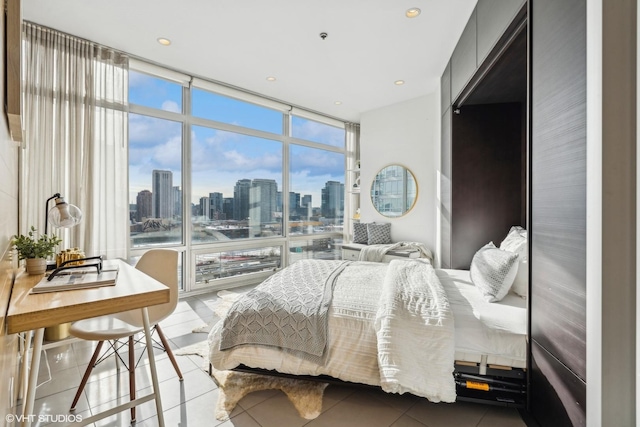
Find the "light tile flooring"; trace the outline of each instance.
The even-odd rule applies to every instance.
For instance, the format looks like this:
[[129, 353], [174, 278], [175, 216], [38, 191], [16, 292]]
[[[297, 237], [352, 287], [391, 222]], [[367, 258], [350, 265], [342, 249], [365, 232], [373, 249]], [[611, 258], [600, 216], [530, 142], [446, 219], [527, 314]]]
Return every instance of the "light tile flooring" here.
[[[387, 394], [379, 390], [330, 385], [325, 392], [322, 415], [312, 421], [302, 419], [283, 393], [274, 390], [251, 393], [240, 401], [230, 420], [222, 422], [215, 419], [214, 410], [219, 391], [215, 383], [206, 372], [206, 365], [200, 356], [175, 356], [185, 379], [180, 382], [166, 354], [158, 351], [156, 357], [166, 426], [194, 427], [207, 426], [277, 427], [320, 426], [405, 427], [442, 427], [446, 426], [519, 427], [525, 425], [516, 409], [462, 402], [451, 404], [434, 404], [415, 396]], [[65, 426], [64, 417], [69, 415], [69, 407], [94, 348], [95, 343], [75, 342], [48, 349], [42, 362], [34, 412], [41, 416], [34, 425]], [[118, 374], [114, 356], [96, 366], [74, 413], [84, 417], [128, 400], [128, 373], [123, 367]], [[193, 329], [211, 321], [214, 317], [213, 310], [217, 296], [213, 293], [181, 299], [174, 314], [160, 323], [174, 350], [206, 340], [206, 333], [192, 333]], [[151, 401], [137, 407], [137, 427], [156, 427], [155, 403]], [[136, 371], [136, 387], [140, 397], [151, 390], [147, 358], [143, 357]], [[129, 410], [100, 421], [96, 426], [125, 426], [131, 424]]]

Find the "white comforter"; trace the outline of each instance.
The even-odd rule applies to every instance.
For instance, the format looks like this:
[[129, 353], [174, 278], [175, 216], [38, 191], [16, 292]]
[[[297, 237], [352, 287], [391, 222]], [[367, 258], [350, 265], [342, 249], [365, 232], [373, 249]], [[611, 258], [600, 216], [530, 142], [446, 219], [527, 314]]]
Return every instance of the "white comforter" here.
[[430, 263], [419, 260], [409, 261], [391, 260], [383, 282], [381, 298], [375, 322], [381, 383], [383, 390], [390, 392], [402, 393], [406, 392], [425, 397], [434, 402], [454, 402], [456, 397], [453, 375], [455, 350], [454, 341], [454, 322], [446, 294]]
[[[397, 267], [404, 265], [411, 266], [404, 275], [399, 267], [391, 269], [392, 264], [353, 262], [338, 276], [329, 315], [329, 341], [327, 358], [324, 364], [318, 364], [291, 354], [285, 354], [275, 347], [247, 345], [223, 351], [219, 350], [222, 321], [216, 324], [209, 335], [210, 361], [216, 369], [231, 369], [241, 364], [251, 367], [269, 369], [296, 375], [327, 375], [347, 381], [383, 386], [385, 390], [402, 393], [406, 391], [437, 401], [455, 401], [455, 388], [453, 380], [453, 322], [445, 295], [431, 266], [427, 262], [396, 260], [393, 265]], [[397, 298], [391, 296], [391, 287], [402, 293]], [[389, 290], [383, 291], [383, 280], [392, 285]], [[450, 345], [443, 344], [446, 334], [450, 334]], [[387, 274], [391, 271], [398, 276], [394, 280]], [[428, 344], [432, 338], [436, 340], [435, 348]], [[387, 303], [380, 305], [383, 292]], [[423, 279], [430, 281], [429, 286], [422, 282]], [[379, 334], [374, 326], [379, 323]], [[433, 296], [430, 301], [427, 297], [429, 293]], [[401, 284], [395, 285], [397, 279]]]

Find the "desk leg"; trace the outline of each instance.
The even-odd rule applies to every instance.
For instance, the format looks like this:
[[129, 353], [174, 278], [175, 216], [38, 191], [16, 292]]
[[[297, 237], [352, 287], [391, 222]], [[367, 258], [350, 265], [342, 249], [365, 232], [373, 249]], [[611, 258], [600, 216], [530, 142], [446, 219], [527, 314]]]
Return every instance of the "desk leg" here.
[[149, 321], [147, 307], [142, 308], [142, 313], [147, 351], [149, 359], [152, 381], [155, 398], [158, 422], [158, 427], [164, 427], [164, 420], [161, 402], [160, 391], [157, 374], [151, 332]]
[[[23, 427], [30, 427], [32, 415], [34, 414], [34, 405], [41, 354], [42, 346], [44, 335], [44, 328], [41, 328], [36, 331], [33, 343], [33, 347], [30, 372], [29, 373], [29, 379], [26, 394], [26, 400], [23, 407], [24, 409]], [[28, 353], [29, 345], [29, 342], [24, 350]]]
[[22, 356], [20, 370], [20, 378], [19, 391], [18, 395], [23, 403], [23, 412], [24, 410], [24, 405], [26, 394], [28, 377], [29, 367], [29, 350], [31, 346], [31, 342], [33, 335], [33, 331], [29, 331], [24, 334], [24, 340], [22, 343]]

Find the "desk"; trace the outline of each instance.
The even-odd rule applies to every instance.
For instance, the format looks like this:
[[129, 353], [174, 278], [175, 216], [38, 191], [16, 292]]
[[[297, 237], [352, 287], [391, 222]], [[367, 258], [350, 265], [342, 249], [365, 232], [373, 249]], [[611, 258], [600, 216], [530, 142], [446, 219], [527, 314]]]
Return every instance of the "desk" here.
[[[155, 398], [159, 426], [164, 426], [163, 416], [149, 322], [146, 307], [169, 302], [170, 292], [168, 287], [120, 260], [105, 261], [105, 266], [117, 265], [119, 269], [116, 285], [95, 288], [38, 294], [29, 294], [30, 289], [41, 279], [42, 275], [30, 276], [23, 272], [16, 279], [13, 289], [6, 320], [8, 334], [27, 332], [27, 348], [24, 356], [28, 358], [28, 347], [32, 331], [36, 331], [33, 341], [33, 352], [26, 393], [26, 398], [23, 404], [23, 426], [29, 426], [34, 419], [33, 408], [44, 333], [44, 328], [62, 323], [137, 309], [141, 309], [153, 386], [153, 393], [123, 404], [104, 412], [82, 420], [78, 425], [86, 425]], [[26, 359], [22, 363], [29, 363]]]

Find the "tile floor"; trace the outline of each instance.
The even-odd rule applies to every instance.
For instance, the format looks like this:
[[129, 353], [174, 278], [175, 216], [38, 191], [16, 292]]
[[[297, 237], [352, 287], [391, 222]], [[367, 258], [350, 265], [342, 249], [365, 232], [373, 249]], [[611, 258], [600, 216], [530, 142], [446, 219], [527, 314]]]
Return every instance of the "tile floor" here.
[[[441, 427], [448, 426], [517, 427], [526, 426], [516, 409], [462, 402], [451, 404], [434, 404], [415, 396], [387, 394], [379, 390], [330, 385], [325, 392], [322, 415], [312, 421], [302, 419], [283, 393], [274, 390], [251, 393], [240, 401], [230, 420], [223, 422], [217, 421], [213, 414], [219, 391], [216, 385], [206, 372], [206, 365], [200, 356], [175, 356], [185, 379], [180, 383], [166, 353], [158, 351], [156, 357], [166, 426], [194, 427], [207, 426], [277, 427], [320, 426], [405, 427]], [[63, 426], [69, 407], [94, 348], [94, 344], [80, 341], [48, 349], [42, 359], [34, 413], [45, 416], [33, 425]], [[93, 411], [101, 411], [114, 405], [128, 400], [128, 375], [124, 369], [118, 374], [114, 356], [95, 367], [74, 414], [88, 417]], [[183, 298], [172, 316], [160, 323], [174, 350], [206, 340], [206, 333], [192, 333], [193, 329], [211, 321], [214, 315], [212, 310], [217, 298], [215, 293]], [[155, 403], [151, 401], [137, 407], [137, 427], [156, 427]], [[136, 371], [136, 384], [139, 397], [151, 391], [147, 359], [143, 357]], [[130, 426], [129, 410], [98, 422], [96, 426]]]

